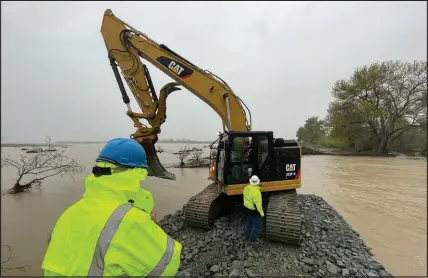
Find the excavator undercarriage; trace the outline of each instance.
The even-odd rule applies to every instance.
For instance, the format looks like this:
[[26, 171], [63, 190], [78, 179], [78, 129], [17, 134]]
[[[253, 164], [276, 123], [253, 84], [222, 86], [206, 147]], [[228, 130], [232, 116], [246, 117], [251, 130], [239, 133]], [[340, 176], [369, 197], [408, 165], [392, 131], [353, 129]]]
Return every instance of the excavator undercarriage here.
[[[302, 239], [301, 234], [301, 217], [296, 190], [288, 190], [290, 191], [263, 193], [263, 198], [265, 213], [265, 234], [267, 239], [292, 245], [300, 245]], [[225, 195], [216, 183], [212, 183], [202, 191], [196, 195], [190, 198], [184, 209], [185, 217], [185, 223], [190, 226], [205, 229], [211, 229], [213, 222], [221, 215], [227, 215], [235, 206], [236, 202], [242, 203], [242, 198], [234, 198]]]

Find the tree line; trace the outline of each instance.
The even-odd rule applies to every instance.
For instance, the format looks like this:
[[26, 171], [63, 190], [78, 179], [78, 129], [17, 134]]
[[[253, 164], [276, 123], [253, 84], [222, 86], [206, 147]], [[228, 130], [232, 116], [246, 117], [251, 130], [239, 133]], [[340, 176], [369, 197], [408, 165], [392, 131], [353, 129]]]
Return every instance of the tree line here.
[[347, 79], [337, 80], [332, 89], [332, 100], [329, 105], [327, 115], [324, 119], [314, 116], [307, 119], [304, 125], [297, 130], [296, 137], [303, 144], [319, 146], [347, 148], [362, 151], [367, 151], [386, 154], [393, 151], [406, 153], [417, 150], [426, 156], [427, 152], [427, 61], [404, 62], [400, 61], [386, 61], [371, 64], [356, 68], [351, 76]]

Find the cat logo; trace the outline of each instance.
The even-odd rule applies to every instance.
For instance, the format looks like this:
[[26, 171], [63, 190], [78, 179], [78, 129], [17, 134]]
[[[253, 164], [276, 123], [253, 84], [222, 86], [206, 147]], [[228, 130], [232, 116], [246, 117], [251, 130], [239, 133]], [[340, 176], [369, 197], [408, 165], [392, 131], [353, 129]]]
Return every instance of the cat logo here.
[[177, 76], [183, 79], [191, 76], [193, 72], [193, 70], [185, 65], [168, 57], [161, 56], [155, 59], [162, 65], [170, 70]]
[[296, 171], [296, 164], [286, 164], [286, 171], [288, 172], [292, 172]]
[[168, 66], [168, 68], [172, 70], [176, 75], [180, 76], [181, 74], [184, 70], [184, 68], [183, 68], [174, 61], [171, 61]]

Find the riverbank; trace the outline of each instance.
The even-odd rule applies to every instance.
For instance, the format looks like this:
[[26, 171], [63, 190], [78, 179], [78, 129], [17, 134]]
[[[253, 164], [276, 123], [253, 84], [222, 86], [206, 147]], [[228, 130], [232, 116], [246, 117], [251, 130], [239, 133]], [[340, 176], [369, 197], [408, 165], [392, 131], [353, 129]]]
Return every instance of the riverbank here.
[[208, 163], [198, 163], [197, 164], [193, 164], [177, 165], [173, 167], [175, 168], [205, 168], [210, 166], [210, 164]]
[[342, 149], [338, 148], [330, 148], [314, 147], [302, 146], [302, 155], [326, 155], [347, 156], [360, 156], [381, 157], [394, 157], [398, 156], [394, 153], [390, 153], [386, 154], [374, 152], [367, 152], [355, 150]]
[[54, 144], [40, 143], [34, 143], [36, 144], [30, 143], [20, 143], [16, 144], [12, 143], [6, 143], [1, 145], [2, 148], [6, 148], [7, 147], [11, 148], [15, 148], [22, 147], [20, 148], [44, 147], [50, 147], [48, 146], [55, 147], [67, 147], [67, 145]]
[[196, 276], [202, 275], [225, 276], [249, 276], [270, 275], [274, 276], [294, 275], [308, 275], [321, 277], [334, 275], [349, 276], [391, 276], [384, 266], [377, 262], [370, 249], [339, 213], [321, 198], [313, 195], [299, 195], [299, 200], [303, 221], [303, 242], [300, 247], [296, 247], [280, 244], [262, 239], [260, 245], [252, 247], [246, 246], [244, 239], [244, 217], [239, 208], [234, 210], [228, 218], [221, 218], [215, 221], [212, 231], [207, 231], [189, 227], [184, 224], [184, 215], [183, 210], [179, 210], [173, 214], [166, 216], [158, 223], [164, 230], [183, 245], [182, 261], [178, 276]]
[[[355, 156], [362, 157], [360, 156], [374, 157], [396, 157], [402, 155], [397, 153], [383, 154], [371, 152], [362, 152], [352, 151], [337, 149], [322, 149], [310, 148], [302, 146], [302, 156], [315, 155], [343, 156]], [[202, 168], [209, 167], [210, 163], [209, 158], [205, 158], [200, 162], [195, 162], [194, 160], [190, 160], [186, 161], [183, 165], [177, 164], [168, 167], [179, 168]], [[418, 156], [409, 156], [403, 155], [410, 159], [423, 159], [426, 157]]]

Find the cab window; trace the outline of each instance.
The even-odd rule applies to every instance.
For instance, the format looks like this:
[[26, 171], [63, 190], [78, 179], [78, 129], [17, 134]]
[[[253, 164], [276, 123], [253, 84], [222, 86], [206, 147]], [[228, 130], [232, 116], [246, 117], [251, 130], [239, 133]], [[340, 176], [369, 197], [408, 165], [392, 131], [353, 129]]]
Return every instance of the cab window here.
[[228, 184], [247, 183], [253, 172], [252, 158], [251, 137], [235, 137], [232, 142], [231, 151], [230, 165], [230, 169], [228, 175]]

